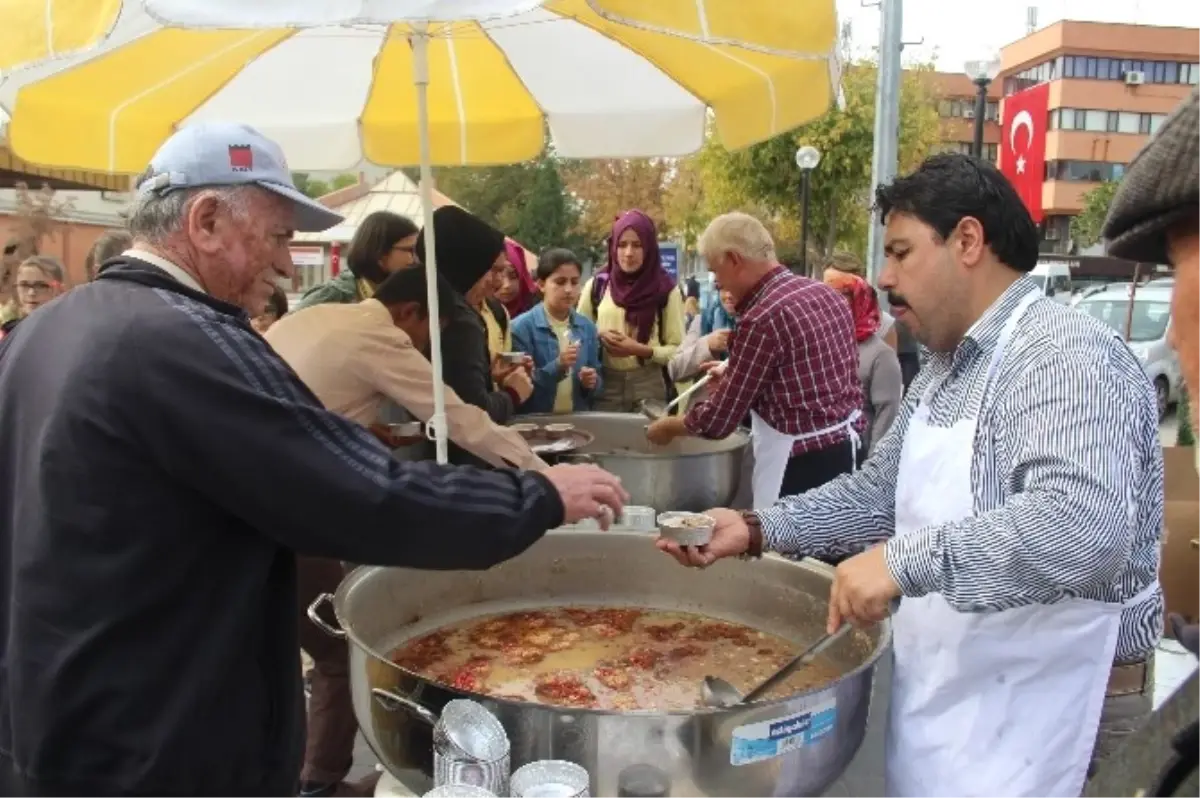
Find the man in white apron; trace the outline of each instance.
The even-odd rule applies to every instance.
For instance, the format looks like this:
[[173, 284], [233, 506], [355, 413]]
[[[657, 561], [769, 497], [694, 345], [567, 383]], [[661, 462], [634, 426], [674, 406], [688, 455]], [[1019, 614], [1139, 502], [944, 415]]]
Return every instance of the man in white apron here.
[[719, 522], [710, 546], [685, 550], [661, 540], [658, 546], [687, 565], [705, 566], [721, 557], [760, 553], [765, 547], [790, 555], [853, 556], [838, 566], [830, 597], [829, 626], [873, 622], [888, 614], [891, 600], [904, 597], [893, 618], [895, 664], [887, 732], [886, 792], [890, 795], [1077, 796], [1084, 785], [1106, 705], [1148, 699], [1154, 647], [1161, 632], [1163, 606], [1157, 575], [1163, 517], [1162, 466], [1154, 392], [1139, 363], [1113, 330], [1056, 303], [1039, 299], [1036, 287], [1022, 276], [1037, 264], [1037, 229], [1014, 189], [994, 167], [962, 155], [943, 154], [878, 192], [877, 203], [885, 221], [887, 262], [880, 279], [898, 316], [932, 353], [894, 425], [860, 472], [755, 512], [713, 511]]
[[864, 425], [861, 413], [862, 393], [857, 378], [857, 349], [851, 316], [842, 296], [823, 284], [792, 273], [777, 263], [770, 234], [759, 221], [745, 214], [732, 213], [715, 218], [701, 237], [698, 246], [721, 288], [730, 292], [737, 304], [738, 324], [729, 338], [729, 359], [712, 370], [716, 378], [707, 399], [694, 405], [685, 416], [664, 417], [648, 427], [648, 440], [662, 446], [685, 434], [720, 440], [733, 432], [749, 415], [753, 439], [752, 507], [768, 509], [781, 495], [803, 492], [853, 470], [858, 460], [859, 433]]

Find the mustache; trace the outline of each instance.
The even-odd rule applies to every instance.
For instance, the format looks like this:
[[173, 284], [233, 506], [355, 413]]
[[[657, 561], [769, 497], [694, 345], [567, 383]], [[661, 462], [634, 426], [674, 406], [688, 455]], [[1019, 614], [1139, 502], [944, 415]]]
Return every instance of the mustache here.
[[892, 292], [887, 292], [887, 301], [891, 307], [900, 306], [906, 308], [909, 306], [906, 300], [900, 295]]

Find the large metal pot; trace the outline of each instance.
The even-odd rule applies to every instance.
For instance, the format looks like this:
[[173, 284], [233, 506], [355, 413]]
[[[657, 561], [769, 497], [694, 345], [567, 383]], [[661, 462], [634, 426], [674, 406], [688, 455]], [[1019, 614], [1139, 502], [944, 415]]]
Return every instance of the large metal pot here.
[[630, 504], [652, 507], [659, 511], [678, 510], [702, 511], [716, 507], [730, 506], [736, 495], [749, 433], [741, 428], [723, 440], [708, 440], [692, 437], [679, 438], [667, 446], [654, 446], [647, 441], [645, 431], [648, 420], [640, 414], [608, 413], [580, 413], [569, 415], [521, 416], [518, 421], [537, 423], [571, 423], [595, 436], [592, 444], [579, 450], [580, 454], [621, 478], [623, 486], [631, 495]]
[[[406, 639], [462, 619], [525, 608], [585, 604], [626, 605], [695, 612], [742, 623], [807, 644], [823, 631], [832, 568], [812, 561], [795, 562], [771, 555], [758, 562], [725, 560], [706, 570], [682, 569], [656, 550], [646, 534], [555, 531], [517, 558], [485, 572], [428, 572], [396, 568], [362, 567], [347, 577], [331, 600], [340, 629], [327, 629], [350, 638], [351, 677], [356, 715], [368, 741], [390, 772], [417, 795], [431, 787], [431, 728], [444, 704], [465, 694], [433, 683], [391, 664], [387, 655]], [[839, 680], [821, 689], [739, 708], [678, 713], [617, 713], [559, 708], [521, 702], [481, 699], [504, 724], [511, 741], [513, 769], [532, 760], [554, 758], [575, 761], [591, 772], [591, 795], [616, 796], [619, 776], [629, 766], [648, 762], [669, 774], [672, 795], [818, 795], [843, 772], [860, 745], [866, 727], [875, 664], [890, 643], [890, 626], [885, 622], [842, 639], [829, 653], [846, 671]]]

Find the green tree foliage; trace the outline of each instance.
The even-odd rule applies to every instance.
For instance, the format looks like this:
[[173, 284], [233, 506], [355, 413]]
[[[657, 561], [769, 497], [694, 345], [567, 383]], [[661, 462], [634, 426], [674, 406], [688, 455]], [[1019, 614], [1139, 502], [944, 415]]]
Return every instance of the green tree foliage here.
[[1083, 196], [1083, 210], [1072, 218], [1070, 225], [1071, 237], [1080, 248], [1089, 248], [1101, 240], [1101, 232], [1112, 200], [1120, 181], [1109, 181], [1098, 185]]
[[519, 164], [490, 167], [454, 167], [435, 170], [435, 184], [438, 190], [455, 202], [535, 252], [554, 246], [578, 246], [580, 239], [572, 233], [578, 217], [576, 203], [564, 187], [558, 159], [550, 152], [533, 161]]
[[[812, 145], [822, 153], [821, 162], [811, 175], [809, 246], [822, 255], [841, 248], [864, 254], [870, 214], [876, 67], [872, 62], [849, 64], [843, 74], [844, 108], [833, 107], [826, 114], [799, 129], [738, 152], [726, 152], [711, 135], [704, 149], [692, 159], [702, 176], [706, 217], [738, 208], [760, 216], [772, 229], [782, 258], [798, 256], [801, 175], [793, 160], [798, 146]], [[940, 145], [940, 126], [930, 66], [905, 69], [900, 105], [899, 166], [901, 172], [911, 170]]]
[[358, 184], [358, 176], [354, 174], [344, 173], [336, 176], [330, 181], [330, 188], [334, 191]]

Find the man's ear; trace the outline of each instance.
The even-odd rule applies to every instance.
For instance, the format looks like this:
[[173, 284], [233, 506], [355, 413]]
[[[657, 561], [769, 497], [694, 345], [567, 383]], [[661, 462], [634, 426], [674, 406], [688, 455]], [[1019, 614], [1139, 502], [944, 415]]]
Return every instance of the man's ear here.
[[220, 250], [224, 245], [220, 238], [220, 220], [223, 210], [221, 200], [214, 192], [202, 191], [190, 201], [186, 215], [187, 234], [190, 241], [200, 251], [210, 253]]

